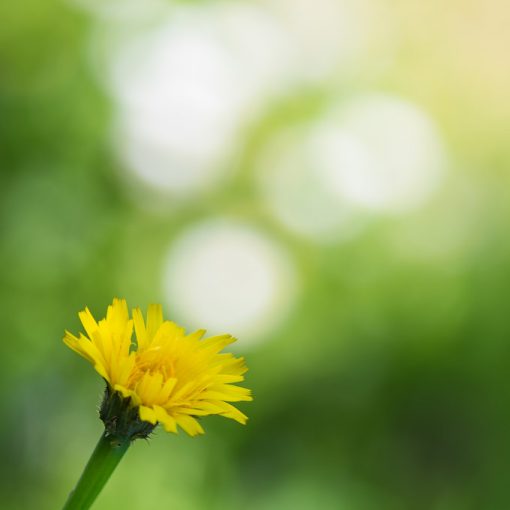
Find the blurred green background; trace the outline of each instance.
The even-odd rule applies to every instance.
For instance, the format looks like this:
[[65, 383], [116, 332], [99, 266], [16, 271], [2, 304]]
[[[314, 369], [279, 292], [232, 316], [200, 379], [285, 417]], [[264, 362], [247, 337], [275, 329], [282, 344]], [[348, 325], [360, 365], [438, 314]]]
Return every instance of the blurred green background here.
[[2, 509], [59, 509], [103, 429], [96, 412], [103, 383], [88, 365], [61, 344], [62, 330], [80, 331], [77, 312], [87, 305], [98, 318], [114, 296], [125, 297], [131, 307], [163, 302], [168, 316], [190, 328], [237, 334], [236, 352], [245, 354], [250, 368], [246, 385], [254, 390], [255, 401], [242, 407], [251, 419], [246, 427], [213, 416], [205, 421], [206, 435], [195, 439], [158, 432], [149, 443], [135, 443], [95, 505], [96, 510], [168, 508], [178, 510], [225, 509], [465, 510], [510, 508], [509, 474], [510, 386], [510, 252], [509, 147], [510, 125], [510, 9], [504, 0], [442, 1], [366, 0], [272, 0], [253, 2], [106, 0], [24, 0], [0, 3], [0, 253], [3, 338], [1, 353], [0, 488]]

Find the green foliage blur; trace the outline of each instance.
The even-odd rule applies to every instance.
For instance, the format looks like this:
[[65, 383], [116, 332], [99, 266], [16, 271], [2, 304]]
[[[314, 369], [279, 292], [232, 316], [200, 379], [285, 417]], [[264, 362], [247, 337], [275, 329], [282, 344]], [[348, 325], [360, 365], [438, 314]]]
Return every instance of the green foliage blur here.
[[403, 216], [376, 218], [360, 235], [338, 243], [316, 244], [289, 232], [263, 210], [253, 184], [252, 158], [266, 133], [276, 125], [310, 113], [331, 91], [330, 85], [299, 91], [274, 106], [250, 132], [228, 183], [202, 197], [157, 213], [138, 206], [122, 181], [123, 171], [111, 148], [112, 103], [93, 71], [89, 44], [96, 25], [91, 14], [73, 3], [56, 0], [21, 0], [0, 2], [0, 304], [2, 327], [0, 386], [0, 505], [3, 510], [59, 509], [77, 479], [103, 427], [96, 414], [103, 383], [90, 367], [61, 343], [63, 330], [80, 331], [77, 312], [87, 305], [99, 317], [114, 296], [125, 297], [132, 306], [164, 301], [160, 280], [164, 254], [176, 235], [196, 220], [227, 215], [259, 227], [288, 250], [300, 276], [300, 291], [289, 315], [259, 343], [246, 350], [249, 371], [246, 385], [254, 390], [255, 401], [241, 407], [250, 417], [247, 427], [214, 416], [204, 421], [206, 435], [195, 439], [158, 432], [149, 442], [134, 444], [94, 507], [98, 510], [170, 508], [177, 510], [227, 509], [464, 510], [510, 508], [508, 477], [510, 461], [510, 172], [510, 86], [508, 4], [497, 0], [465, 2], [378, 1], [392, 15], [400, 43], [393, 59], [380, 69], [384, 47], [337, 86], [342, 90], [379, 90], [408, 98], [425, 107], [439, 125], [452, 162], [442, 189], [423, 207]]

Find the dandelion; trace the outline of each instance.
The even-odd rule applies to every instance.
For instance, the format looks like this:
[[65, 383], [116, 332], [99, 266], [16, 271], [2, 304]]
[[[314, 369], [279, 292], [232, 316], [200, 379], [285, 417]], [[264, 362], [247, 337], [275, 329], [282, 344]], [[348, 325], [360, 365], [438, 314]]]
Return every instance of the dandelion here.
[[78, 314], [86, 333], [75, 336], [66, 330], [64, 338], [65, 344], [90, 362], [106, 382], [105, 394], [100, 409], [100, 416], [105, 426], [105, 430], [76, 488], [69, 497], [64, 509], [84, 509], [89, 508], [133, 440], [147, 437], [160, 422], [167, 432], [177, 433], [180, 428], [191, 436], [205, 433], [198, 419], [207, 415], [220, 415], [245, 425], [248, 417], [230, 403], [253, 400], [249, 390], [236, 385], [243, 380], [247, 369], [243, 359], [220, 351], [236, 340], [230, 335], [220, 335], [204, 339], [205, 329], [187, 335], [183, 328], [172, 322], [163, 320], [162, 305], [149, 305], [146, 320], [139, 308], [134, 309], [130, 319], [126, 300], [114, 299], [107, 311], [106, 318], [97, 322], [87, 308]]

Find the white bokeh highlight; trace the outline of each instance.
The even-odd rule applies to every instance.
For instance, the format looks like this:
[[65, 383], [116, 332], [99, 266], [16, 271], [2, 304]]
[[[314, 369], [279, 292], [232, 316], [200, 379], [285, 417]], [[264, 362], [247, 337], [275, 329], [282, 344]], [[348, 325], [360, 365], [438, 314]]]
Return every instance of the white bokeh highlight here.
[[207, 327], [211, 333], [228, 332], [238, 337], [241, 343], [263, 340], [287, 315], [295, 298], [296, 286], [296, 273], [286, 253], [274, 242], [253, 227], [237, 222], [225, 220], [201, 222], [187, 230], [173, 242], [167, 256], [164, 277], [164, 293], [169, 310], [182, 322], [193, 328]]
[[153, 0], [144, 12], [139, 0], [130, 0], [129, 5], [133, 13], [140, 11], [140, 19], [146, 20], [137, 27], [133, 16], [120, 17], [116, 15], [117, 0], [110, 0], [103, 7], [95, 0], [78, 0], [101, 13], [106, 57], [106, 85], [117, 105], [113, 140], [121, 164], [138, 183], [146, 184], [147, 189], [187, 198], [220, 185], [232, 169], [250, 127], [259, 120], [274, 101], [311, 82], [315, 85], [329, 80], [340, 70], [356, 61], [365, 49], [371, 24], [364, 17], [358, 3], [351, 0], [270, 0], [253, 4], [226, 2], [194, 5], [174, 4], [154, 19], [161, 5]]
[[197, 7], [175, 7], [168, 17], [151, 30], [125, 36], [109, 59], [109, 86], [118, 107], [115, 129], [115, 145], [123, 166], [142, 182], [159, 191], [185, 196], [208, 189], [222, 181], [242, 140], [243, 132], [258, 115], [265, 102], [285, 88], [286, 63], [290, 61], [288, 44], [273, 16], [261, 8], [247, 5], [226, 4]]
[[120, 52], [112, 62], [111, 75], [114, 92], [119, 104], [116, 141], [119, 154], [125, 166], [144, 182], [163, 191], [185, 193], [207, 187], [220, 176], [222, 162], [236, 143], [242, 106], [242, 91], [236, 87], [235, 67], [231, 56], [205, 18], [189, 20], [185, 14], [181, 19], [175, 20], [153, 32], [139, 36], [121, 46]]
[[408, 101], [396, 97], [379, 94], [356, 97], [345, 105], [334, 108], [321, 120], [314, 130], [312, 142], [318, 170], [338, 195], [355, 204], [374, 211], [399, 213], [414, 209], [422, 205], [440, 184], [446, 165], [446, 158], [441, 137], [433, 121], [422, 109]]
[[270, 213], [284, 226], [295, 233], [320, 242], [328, 242], [352, 237], [359, 230], [360, 220], [353, 209], [346, 201], [339, 198], [335, 190], [331, 188], [322, 173], [318, 171], [317, 156], [313, 153], [311, 145], [313, 125], [304, 124], [297, 127], [284, 129], [273, 137], [258, 155], [255, 167], [255, 176], [258, 183], [263, 201]]
[[[371, 21], [363, 12], [364, 0], [266, 0], [264, 3], [270, 11], [274, 13], [289, 44], [293, 49], [290, 65], [295, 81], [320, 81], [331, 77], [334, 72], [351, 64], [364, 53], [372, 30]], [[385, 21], [379, 18], [379, 23]]]
[[440, 134], [430, 117], [416, 105], [396, 97], [379, 94], [370, 94], [332, 105], [320, 116], [298, 126], [275, 133], [260, 153], [255, 164], [255, 171], [262, 196], [268, 208], [280, 222], [293, 231], [320, 241], [328, 241], [349, 238], [357, 232], [371, 214], [403, 214], [424, 205], [441, 183], [446, 167], [446, 157]]

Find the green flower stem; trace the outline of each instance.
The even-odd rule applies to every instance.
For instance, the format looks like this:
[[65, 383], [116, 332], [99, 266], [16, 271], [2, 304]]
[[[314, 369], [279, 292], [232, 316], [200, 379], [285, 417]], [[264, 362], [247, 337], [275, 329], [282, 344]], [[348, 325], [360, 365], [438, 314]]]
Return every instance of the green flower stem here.
[[89, 509], [104, 486], [129, 447], [131, 440], [127, 439], [120, 441], [107, 436], [106, 430], [99, 440], [96, 447], [89, 460], [76, 486], [69, 496], [62, 510], [84, 510]]

